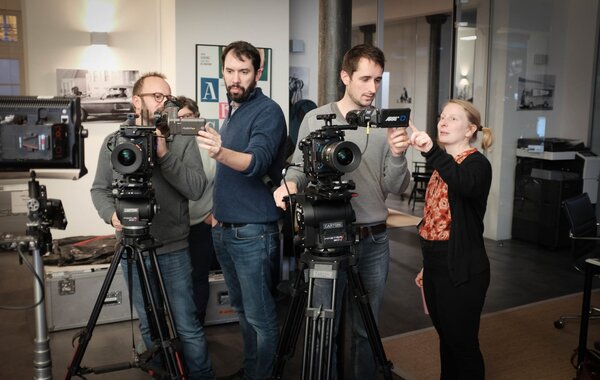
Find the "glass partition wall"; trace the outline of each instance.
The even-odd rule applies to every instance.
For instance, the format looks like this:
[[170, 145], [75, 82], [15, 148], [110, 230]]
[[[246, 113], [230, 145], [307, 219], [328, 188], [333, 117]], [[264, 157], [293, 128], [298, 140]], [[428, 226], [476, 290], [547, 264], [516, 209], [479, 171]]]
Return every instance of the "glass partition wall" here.
[[[422, 0], [417, 2], [405, 0], [353, 0], [353, 22], [352, 44], [367, 42], [378, 44], [377, 31], [382, 30], [387, 74], [382, 105], [392, 108], [411, 107], [413, 122], [420, 128], [435, 134], [435, 120], [441, 106], [450, 97], [471, 100], [481, 112], [483, 124], [493, 130], [496, 139], [493, 149], [487, 154], [493, 166], [494, 177], [486, 217], [486, 237], [498, 240], [511, 238], [517, 144], [521, 138], [553, 138], [578, 140], [587, 146], [591, 145], [591, 136], [600, 134], [592, 124], [592, 114], [598, 114], [594, 101], [596, 76], [598, 36], [598, 0]], [[422, 161], [421, 155], [409, 150], [407, 157], [412, 168], [413, 161]], [[378, 7], [383, 7], [383, 25], [377, 24]]]

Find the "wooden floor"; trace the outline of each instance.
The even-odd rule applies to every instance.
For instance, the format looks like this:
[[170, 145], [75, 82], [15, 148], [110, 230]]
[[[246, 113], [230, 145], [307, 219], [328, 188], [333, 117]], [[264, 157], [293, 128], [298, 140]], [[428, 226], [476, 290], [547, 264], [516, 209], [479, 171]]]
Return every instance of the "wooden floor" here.
[[[491, 262], [492, 274], [484, 314], [580, 291], [584, 277], [570, 266], [571, 261], [567, 249], [551, 251], [528, 243], [510, 240], [501, 242], [487, 241], [486, 245]], [[387, 290], [379, 323], [379, 332], [382, 337], [390, 336], [431, 326], [430, 320], [423, 312], [420, 290], [414, 285], [414, 277], [421, 268], [421, 255], [415, 227], [404, 227], [390, 230], [391, 244], [391, 261]], [[0, 349], [0, 379], [24, 379], [33, 377], [33, 342], [35, 331], [35, 322], [32, 310], [20, 311], [0, 310], [0, 336], [4, 339]], [[137, 340], [137, 323], [120, 322], [97, 326], [81, 365], [94, 367], [100, 365], [131, 360], [132, 339]], [[222, 376], [236, 371], [242, 364], [241, 337], [236, 323], [221, 325], [205, 327], [213, 366], [217, 375]], [[1, 252], [0, 257], [0, 306], [20, 304], [30, 304], [33, 299], [31, 273], [20, 264], [16, 252]], [[50, 333], [53, 378], [64, 378], [73, 353], [71, 339], [78, 329]], [[147, 379], [147, 375], [138, 370], [129, 370], [102, 375], [89, 375], [87, 379]], [[301, 363], [302, 348], [299, 342], [295, 356], [286, 364], [285, 378], [297, 379]], [[411, 212], [405, 200], [394, 199], [387, 202], [391, 207], [406, 212]], [[286, 300], [281, 300], [280, 307], [282, 317], [287, 309]], [[414, 214], [419, 216], [422, 212], [422, 204], [417, 203]]]

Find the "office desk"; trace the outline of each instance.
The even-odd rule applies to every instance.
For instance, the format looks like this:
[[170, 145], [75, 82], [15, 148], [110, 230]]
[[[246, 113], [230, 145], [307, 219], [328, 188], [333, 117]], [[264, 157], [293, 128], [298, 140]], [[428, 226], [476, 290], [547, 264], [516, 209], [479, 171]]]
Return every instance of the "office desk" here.
[[595, 275], [600, 273], [600, 259], [590, 258], [585, 261], [585, 275], [582, 306], [580, 332], [578, 350], [578, 356], [577, 365], [578, 367], [583, 362], [587, 348], [587, 340], [589, 317], [589, 313], [591, 302], [592, 281], [594, 276]]

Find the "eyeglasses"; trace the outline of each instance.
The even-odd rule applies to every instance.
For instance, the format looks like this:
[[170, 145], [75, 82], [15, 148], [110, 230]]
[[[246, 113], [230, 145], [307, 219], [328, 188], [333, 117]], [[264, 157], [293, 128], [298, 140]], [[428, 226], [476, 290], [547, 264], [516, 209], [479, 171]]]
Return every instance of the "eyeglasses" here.
[[166, 98], [167, 99], [171, 99], [173, 98], [172, 95], [166, 95], [162, 93], [158, 92], [154, 92], [156, 93], [142, 93], [137, 95], [141, 97], [146, 96], [152, 96], [156, 102], [160, 103], [161, 102]]

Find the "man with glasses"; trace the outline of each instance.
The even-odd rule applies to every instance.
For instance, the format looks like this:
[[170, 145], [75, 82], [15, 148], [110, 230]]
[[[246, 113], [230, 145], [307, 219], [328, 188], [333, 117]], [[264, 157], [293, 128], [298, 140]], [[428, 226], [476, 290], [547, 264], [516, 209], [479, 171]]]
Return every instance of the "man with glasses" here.
[[[156, 249], [160, 269], [172, 311], [177, 333], [181, 341], [189, 379], [210, 379], [214, 378], [203, 329], [197, 317], [193, 300], [190, 256], [188, 245], [189, 223], [188, 201], [200, 198], [206, 184], [206, 180], [199, 151], [194, 137], [177, 135], [165, 138], [156, 130], [156, 153], [151, 179], [155, 192], [156, 202], [159, 208], [150, 225], [150, 235], [163, 244]], [[97, 169], [91, 192], [93, 202], [101, 218], [116, 229], [117, 237], [121, 236], [123, 227], [116, 213], [115, 200], [112, 194], [112, 180], [120, 176], [111, 168], [111, 153], [116, 144], [116, 133], [111, 133], [104, 141], [100, 151]], [[154, 125], [153, 114], [163, 110], [165, 100], [171, 97], [171, 90], [162, 73], [151, 72], [143, 75], [134, 83], [132, 101], [136, 115], [136, 125]], [[137, 270], [134, 264], [132, 268], [132, 296], [140, 321], [140, 329], [146, 348], [152, 347], [149, 324], [144, 305]], [[121, 264], [127, 281], [128, 266], [127, 259], [123, 258]]]

